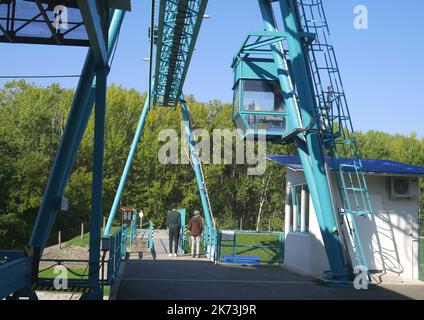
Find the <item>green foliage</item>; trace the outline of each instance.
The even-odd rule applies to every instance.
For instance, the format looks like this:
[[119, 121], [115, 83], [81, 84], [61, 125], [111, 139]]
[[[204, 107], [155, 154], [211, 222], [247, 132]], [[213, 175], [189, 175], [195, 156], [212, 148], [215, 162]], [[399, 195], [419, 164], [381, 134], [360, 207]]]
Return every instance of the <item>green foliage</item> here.
[[[73, 98], [73, 90], [65, 89], [56, 84], [44, 88], [20, 81], [7, 83], [0, 92], [0, 248], [17, 248], [27, 244], [36, 215], [40, 206], [53, 160], [66, 124], [67, 117]], [[146, 219], [153, 219], [156, 228], [164, 227], [165, 211], [175, 202], [191, 211], [202, 208], [194, 174], [190, 165], [161, 165], [158, 159], [158, 153], [163, 143], [157, 138], [162, 129], [175, 129], [181, 136], [181, 110], [158, 108], [150, 112], [133, 164], [121, 205], [143, 209]], [[215, 217], [220, 228], [237, 229], [242, 224], [243, 229], [256, 229], [261, 199], [263, 200], [259, 230], [281, 230], [283, 224], [285, 171], [280, 167], [268, 161], [264, 176], [247, 176], [248, 165], [204, 164], [204, 172]], [[103, 215], [108, 216], [146, 96], [135, 91], [112, 85], [108, 91], [104, 177], [104, 192]], [[69, 199], [69, 212], [58, 214], [52, 235], [60, 228], [64, 242], [78, 234], [81, 222], [89, 223], [92, 172], [94, 120], [92, 116], [89, 123], [64, 195]], [[424, 166], [424, 141], [413, 134], [407, 137], [372, 131], [358, 136], [358, 140], [363, 156], [370, 158], [386, 158]], [[187, 97], [194, 128], [204, 128], [210, 133], [215, 129], [233, 129], [231, 118], [231, 106], [216, 100], [205, 103], [198, 102], [192, 97]], [[266, 153], [296, 154], [295, 146], [284, 146], [268, 144]], [[424, 197], [420, 203], [423, 210]], [[236, 153], [233, 149], [233, 164]], [[424, 192], [424, 185], [421, 181], [421, 188]]]
[[[85, 232], [82, 239], [80, 234], [67, 241], [63, 246], [66, 247], [87, 247], [88, 249], [89, 243], [90, 234], [88, 231], [86, 234]], [[112, 227], [110, 233], [112, 235], [116, 233], [116, 232], [122, 228], [118, 227], [114, 226], [116, 227]], [[104, 231], [102, 228], [102, 232]]]
[[[359, 149], [360, 149], [362, 158], [377, 159], [384, 159], [402, 162], [424, 167], [424, 138], [418, 138], [416, 133], [412, 132], [409, 136], [405, 136], [398, 134], [391, 135], [383, 132], [374, 131], [370, 131], [366, 133], [359, 133], [357, 136]], [[424, 179], [420, 179], [420, 228], [421, 235], [424, 235]]]

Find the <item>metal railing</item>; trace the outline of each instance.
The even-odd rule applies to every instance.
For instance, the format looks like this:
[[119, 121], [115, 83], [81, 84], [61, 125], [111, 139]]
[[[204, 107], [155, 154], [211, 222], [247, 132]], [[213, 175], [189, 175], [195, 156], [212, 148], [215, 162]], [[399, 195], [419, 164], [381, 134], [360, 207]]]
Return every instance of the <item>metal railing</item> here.
[[424, 281], [424, 237], [420, 237], [418, 247], [419, 245], [419, 280]]
[[[102, 237], [102, 247], [103, 255], [95, 272], [100, 270], [101, 278], [99, 282], [102, 287], [112, 285], [119, 272], [122, 260], [126, 258], [128, 246], [132, 246], [138, 234], [137, 221], [133, 220], [130, 225], [122, 225], [113, 235]], [[88, 285], [88, 278], [90, 274], [88, 267], [90, 261], [86, 259], [41, 259], [40, 262], [49, 267], [39, 270], [39, 277], [34, 287], [35, 290], [43, 290], [54, 291], [54, 283], [55, 279], [51, 277], [51, 271], [56, 267], [62, 267], [69, 273], [70, 277], [67, 277], [68, 288], [60, 290], [75, 293], [84, 293], [91, 292], [95, 289]], [[3, 252], [0, 252], [0, 266], [4, 268], [9, 266], [16, 269], [21, 267], [17, 263], [22, 256], [23, 266], [30, 266], [23, 251], [11, 251]], [[149, 249], [153, 250], [153, 224], [150, 220], [146, 225], [148, 226], [149, 241]], [[0, 296], [5, 297], [13, 291], [7, 291], [0, 287]], [[10, 275], [8, 283], [15, 281], [19, 284], [20, 279], [15, 280]], [[4, 279], [0, 277], [0, 283], [6, 282], [6, 278]]]
[[151, 220], [149, 223], [149, 248], [151, 252], [154, 250], [153, 233], [153, 224]]
[[216, 247], [217, 251], [215, 254], [217, 262], [227, 264], [255, 265], [268, 264], [277, 264], [281, 265], [284, 261], [284, 232], [278, 232], [266, 231], [266, 232], [235, 230], [220, 230], [217, 235], [218, 237]]
[[182, 227], [179, 235], [178, 248], [178, 253], [181, 254], [185, 254], [186, 250], [186, 244], [187, 236], [185, 230], [185, 226], [183, 229]]
[[128, 229], [127, 225], [123, 225], [122, 227], [111, 236], [109, 238], [109, 258], [107, 264], [107, 278], [106, 282], [109, 284], [112, 284], [119, 271], [122, 259], [125, 258], [127, 250], [127, 229]]
[[210, 259], [215, 262], [216, 261], [217, 243], [218, 234], [218, 230], [214, 228], [209, 226], [205, 226], [203, 236], [204, 250], [206, 257]]
[[140, 228], [141, 236], [140, 234], [141, 239], [145, 241], [147, 235], [147, 240], [148, 248], [153, 257], [154, 253], [154, 249], [153, 234], [153, 228], [154, 226], [152, 221], [149, 221], [145, 223], [141, 225], [140, 224]]
[[[131, 239], [131, 229], [126, 225], [122, 225], [113, 235], [102, 238], [102, 247], [103, 255], [99, 263], [98, 269], [101, 275], [100, 283], [103, 289], [107, 285], [112, 285], [119, 271], [122, 261], [126, 256], [128, 239]], [[50, 264], [50, 266], [39, 271], [40, 276], [35, 287], [36, 290], [51, 290], [54, 286], [54, 280], [48, 272], [46, 276], [42, 274], [58, 266], [64, 267], [71, 276], [67, 278], [69, 288], [65, 291], [74, 292], [88, 292], [94, 289], [89, 286], [87, 281], [90, 275], [88, 267], [90, 261], [86, 259], [41, 259], [40, 261], [45, 264]], [[78, 291], [82, 289], [85, 291]]]
[[134, 238], [135, 240], [137, 236], [137, 220], [132, 220], [131, 223], [130, 228], [130, 232], [129, 243], [130, 247], [132, 247], [134, 242]]
[[178, 253], [181, 254], [185, 254], [186, 250], [185, 251], [186, 241], [186, 209], [179, 209], [181, 218], [181, 225], [179, 234], [178, 249]]

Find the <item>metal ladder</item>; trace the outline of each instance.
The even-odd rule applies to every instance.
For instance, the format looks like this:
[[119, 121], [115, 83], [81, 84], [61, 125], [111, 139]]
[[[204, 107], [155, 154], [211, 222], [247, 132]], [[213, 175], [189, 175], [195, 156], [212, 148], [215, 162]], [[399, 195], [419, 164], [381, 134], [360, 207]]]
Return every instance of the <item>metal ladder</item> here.
[[305, 43], [310, 70], [309, 79], [314, 89], [316, 114], [326, 149], [333, 162], [333, 166], [338, 173], [336, 178], [341, 202], [338, 212], [345, 221], [357, 266], [361, 266], [369, 270], [358, 230], [357, 217], [365, 216], [372, 213], [371, 199], [368, 190], [360, 155], [344, 90], [334, 49], [330, 41], [330, 33], [323, 5], [321, 0], [296, 0], [299, 27], [302, 32], [316, 34], [314, 42]]

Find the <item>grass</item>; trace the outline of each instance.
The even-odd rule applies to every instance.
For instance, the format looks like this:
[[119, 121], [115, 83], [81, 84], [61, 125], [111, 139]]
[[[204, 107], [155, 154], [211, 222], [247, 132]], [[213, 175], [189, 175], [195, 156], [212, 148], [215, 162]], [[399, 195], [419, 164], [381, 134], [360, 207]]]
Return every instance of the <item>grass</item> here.
[[[261, 264], [278, 264], [280, 259], [279, 235], [273, 234], [242, 234], [236, 234], [236, 250], [235, 254], [245, 256], [257, 256], [261, 259]], [[220, 258], [223, 258], [224, 255], [233, 255], [233, 241], [222, 241], [221, 248], [221, 253]], [[269, 248], [255, 248], [255, 246], [266, 246]]]
[[[87, 272], [89, 271], [84, 268], [78, 268], [74, 267], [76, 268], [69, 268], [77, 274], [87, 275], [83, 277], [80, 277], [71, 273], [68, 273], [68, 279], [88, 279]], [[47, 278], [49, 279], [57, 277], [59, 275], [54, 273], [54, 269], [52, 268], [53, 269], [44, 270], [40, 272], [39, 273], [39, 277], [42, 278]], [[104, 289], [104, 296], [109, 296], [110, 294], [110, 286], [105, 286]], [[59, 292], [51, 292], [54, 293], [61, 293]]]
[[[275, 234], [251, 234], [239, 233], [236, 237], [236, 255], [253, 256], [257, 256], [261, 259], [261, 264], [278, 264], [280, 256], [279, 247], [279, 235]], [[225, 255], [233, 255], [233, 242], [222, 241], [220, 259]], [[186, 234], [185, 251], [189, 253], [191, 252], [190, 238], [190, 234], [188, 231]], [[204, 252], [204, 248], [203, 235], [202, 237], [200, 247], [200, 252]], [[256, 248], [253, 246], [266, 246], [270, 248]]]
[[[89, 243], [90, 233], [86, 232], [81, 240], [81, 235], [76, 236], [65, 243], [65, 247], [78, 247], [89, 248]], [[68, 272], [68, 279], [88, 279], [88, 269], [82, 268], [72, 267], [74, 268], [69, 268], [76, 273], [86, 275], [82, 277], [78, 276]], [[54, 278], [58, 276], [58, 274], [54, 274], [54, 269], [44, 270], [38, 273], [40, 278], [50, 278], [48, 279]], [[110, 286], [104, 286], [104, 295], [109, 297], [110, 291]], [[119, 227], [111, 227], [111, 234], [113, 234], [121, 228]], [[104, 230], [102, 229], [102, 235]], [[65, 259], [67, 257], [62, 257]], [[60, 292], [55, 292], [58, 293]]]
[[[66, 242], [66, 247], [77, 247], [75, 246], [84, 247], [88, 247], [89, 245], [89, 237], [90, 233], [88, 232], [84, 234], [83, 239], [81, 239], [81, 235], [79, 235], [73, 238]], [[113, 234], [121, 228], [119, 227], [115, 226], [117, 227], [112, 227], [111, 230], [110, 234], [112, 235]], [[102, 229], [102, 235], [104, 230], [105, 229]]]

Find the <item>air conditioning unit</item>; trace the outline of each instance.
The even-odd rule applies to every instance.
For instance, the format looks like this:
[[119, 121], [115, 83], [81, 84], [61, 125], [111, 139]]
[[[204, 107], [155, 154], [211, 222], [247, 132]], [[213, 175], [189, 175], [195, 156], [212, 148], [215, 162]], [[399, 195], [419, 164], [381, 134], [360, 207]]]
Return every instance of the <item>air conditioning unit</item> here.
[[411, 182], [409, 178], [397, 177], [392, 177], [391, 180], [391, 195], [390, 195], [392, 199], [401, 198], [409, 198], [412, 196], [411, 193], [411, 186], [410, 182]]

